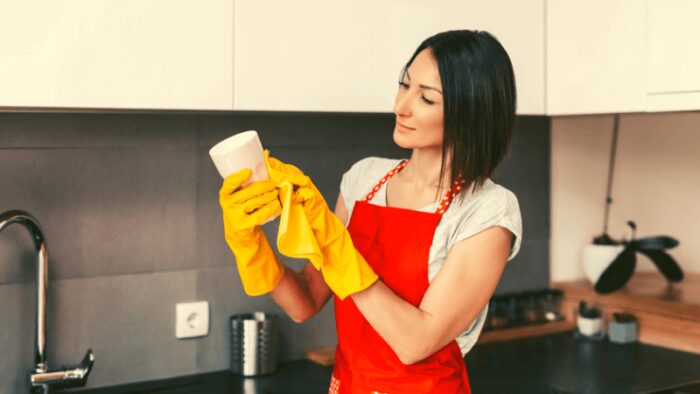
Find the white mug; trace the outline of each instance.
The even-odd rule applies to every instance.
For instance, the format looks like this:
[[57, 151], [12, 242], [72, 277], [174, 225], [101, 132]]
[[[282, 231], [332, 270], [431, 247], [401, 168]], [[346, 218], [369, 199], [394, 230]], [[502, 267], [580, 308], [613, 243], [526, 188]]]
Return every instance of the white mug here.
[[[252, 175], [242, 186], [255, 182], [269, 179], [262, 146], [259, 138], [257, 132], [253, 130], [242, 132], [221, 141], [211, 148], [209, 152], [211, 158], [221, 177], [225, 179], [228, 176], [245, 168], [252, 169]], [[270, 218], [262, 224], [268, 223], [276, 219], [279, 215]]]
[[218, 143], [210, 149], [209, 154], [221, 177], [225, 179], [228, 176], [245, 168], [252, 169], [252, 175], [244, 185], [263, 180], [269, 179], [264, 157], [262, 145], [256, 131], [250, 130], [234, 135]]

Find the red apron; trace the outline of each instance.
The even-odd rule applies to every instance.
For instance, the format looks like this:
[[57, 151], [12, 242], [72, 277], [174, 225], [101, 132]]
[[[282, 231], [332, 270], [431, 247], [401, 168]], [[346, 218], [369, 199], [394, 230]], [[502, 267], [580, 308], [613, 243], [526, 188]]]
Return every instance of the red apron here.
[[[336, 351], [335, 364], [329, 394], [385, 393], [396, 394], [419, 393], [462, 394], [471, 392], [465, 364], [458, 344], [454, 340], [424, 360], [411, 365], [404, 365], [395, 353], [366, 320], [349, 296], [343, 301], [334, 296], [338, 344]], [[386, 285], [400, 297], [418, 307], [429, 285], [428, 272], [429, 253], [435, 231], [442, 215], [461, 186], [458, 182], [446, 194], [435, 214], [406, 209], [373, 205], [369, 203], [383, 183], [406, 165], [407, 161], [403, 161], [380, 180], [364, 200], [355, 203], [348, 229], [355, 246]]]

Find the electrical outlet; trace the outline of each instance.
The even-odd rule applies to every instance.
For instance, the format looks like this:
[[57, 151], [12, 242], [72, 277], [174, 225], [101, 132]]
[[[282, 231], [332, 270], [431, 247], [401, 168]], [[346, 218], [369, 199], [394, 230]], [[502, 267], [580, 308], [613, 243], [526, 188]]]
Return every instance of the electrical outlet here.
[[176, 304], [176, 338], [180, 339], [196, 337], [200, 337], [208, 335], [209, 323], [209, 305], [207, 301], [200, 301], [202, 302], [180, 303]]

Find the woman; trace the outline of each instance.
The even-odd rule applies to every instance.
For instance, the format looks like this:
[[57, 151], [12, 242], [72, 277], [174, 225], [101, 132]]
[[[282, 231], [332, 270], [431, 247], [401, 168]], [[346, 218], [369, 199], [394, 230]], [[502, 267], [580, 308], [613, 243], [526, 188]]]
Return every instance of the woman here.
[[[521, 219], [517, 200], [511, 192], [488, 179], [508, 151], [514, 128], [516, 97], [514, 76], [509, 57], [498, 41], [486, 32], [462, 30], [440, 33], [425, 40], [416, 50], [402, 71], [394, 106], [396, 121], [393, 137], [398, 146], [412, 150], [409, 161], [370, 157], [357, 162], [343, 177], [333, 216], [313, 184], [298, 169], [268, 157], [271, 180], [236, 189], [250, 176], [247, 169], [226, 179], [220, 193], [227, 239], [237, 258], [239, 272], [248, 294], [270, 293], [273, 300], [295, 321], [302, 322], [317, 314], [334, 293], [338, 343], [330, 393], [470, 393], [469, 382], [463, 357], [475, 343], [484, 321], [488, 304], [507, 262], [518, 253], [521, 236]], [[278, 197], [279, 185], [286, 181], [296, 185], [293, 201], [300, 203], [308, 217], [322, 257], [313, 260], [299, 273], [286, 269], [270, 249], [258, 225], [282, 210]]]

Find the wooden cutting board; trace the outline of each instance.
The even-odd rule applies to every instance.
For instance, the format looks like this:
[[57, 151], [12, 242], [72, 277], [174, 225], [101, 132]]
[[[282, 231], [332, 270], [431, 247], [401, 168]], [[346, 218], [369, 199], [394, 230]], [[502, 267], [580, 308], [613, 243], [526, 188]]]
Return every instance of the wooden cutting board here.
[[312, 349], [306, 352], [306, 358], [311, 361], [318, 364], [325, 366], [329, 366], [334, 364], [335, 358], [335, 347], [331, 348], [324, 348]]

